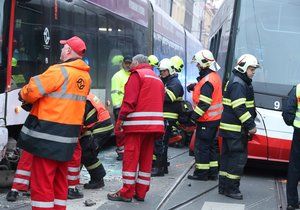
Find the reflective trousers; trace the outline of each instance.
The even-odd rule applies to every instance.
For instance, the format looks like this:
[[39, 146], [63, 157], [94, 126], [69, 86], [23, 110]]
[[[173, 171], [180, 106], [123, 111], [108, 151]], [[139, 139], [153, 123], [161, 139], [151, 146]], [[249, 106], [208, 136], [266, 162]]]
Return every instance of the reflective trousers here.
[[195, 145], [194, 149], [195, 159], [196, 164], [195, 165], [195, 175], [200, 176], [216, 176], [218, 172], [218, 166], [217, 145], [217, 140], [216, 136], [218, 128], [219, 127], [213, 127], [202, 125], [198, 123], [196, 128]]
[[286, 189], [287, 197], [287, 201], [288, 205], [292, 205], [294, 206], [298, 205], [299, 200], [298, 195], [298, 189], [297, 191], [298, 182], [300, 179], [300, 129], [295, 128], [294, 131], [292, 144], [289, 163], [287, 181]]
[[68, 172], [68, 162], [63, 162], [42, 158], [37, 156], [33, 156], [32, 166], [31, 173], [31, 204], [33, 210], [49, 210], [51, 209], [62, 210], [66, 209], [67, 198], [68, 188], [67, 176]]
[[220, 170], [219, 175], [222, 177], [226, 177], [226, 179], [233, 180], [240, 180], [241, 177], [243, 173], [243, 171], [247, 161], [247, 153], [248, 155], [247, 147], [248, 143], [247, 136], [243, 135], [239, 138], [223, 138], [222, 145], [222, 150], [220, 162]]
[[80, 174], [81, 164], [82, 150], [79, 141], [78, 141], [77, 145], [73, 154], [72, 160], [68, 162], [68, 174], [67, 178], [68, 182], [68, 186], [72, 186], [73, 187], [79, 185], [80, 181]]
[[127, 198], [132, 198], [136, 194], [140, 198], [145, 198], [146, 194], [150, 187], [151, 170], [152, 166], [152, 160], [155, 137], [152, 133], [130, 133], [125, 135], [125, 145], [123, 160], [123, 168], [122, 172], [123, 182], [123, 186], [119, 191], [121, 196]]

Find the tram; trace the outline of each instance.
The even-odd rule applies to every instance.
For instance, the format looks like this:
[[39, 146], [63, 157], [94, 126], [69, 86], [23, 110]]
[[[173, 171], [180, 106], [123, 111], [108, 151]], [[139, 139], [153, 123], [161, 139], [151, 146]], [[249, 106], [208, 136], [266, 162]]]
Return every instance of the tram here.
[[[18, 99], [18, 93], [31, 77], [41, 73], [49, 66], [59, 61], [61, 47], [58, 41], [75, 35], [79, 36], [87, 43], [87, 51], [83, 60], [91, 66], [92, 92], [107, 103], [108, 108], [112, 109], [110, 102], [110, 94], [111, 78], [115, 72], [119, 70], [120, 66], [116, 58], [121, 55], [134, 55], [140, 53], [147, 55], [154, 54], [160, 59], [177, 55], [183, 58], [185, 62], [185, 68], [179, 76], [183, 86], [194, 81], [197, 76], [198, 72], [195, 66], [190, 64], [190, 60], [195, 53], [203, 48], [200, 42], [172, 19], [158, 7], [146, 0], [14, 0], [0, 0], [0, 7], [0, 178], [0, 186], [7, 184], [8, 170], [13, 172], [18, 161], [19, 153], [16, 148], [16, 140], [28, 113], [21, 109]], [[190, 69], [188, 75], [186, 69]], [[187, 94], [185, 98], [191, 98]]]
[[257, 108], [257, 117], [255, 121], [258, 131], [248, 145], [249, 159], [255, 159], [279, 162], [288, 162], [293, 131], [292, 127], [286, 126], [281, 115], [283, 106], [287, 96], [292, 87], [300, 82], [300, 62], [298, 50], [300, 47], [300, 27], [299, 23], [300, 19], [300, 2], [297, 0], [226, 0], [220, 8], [213, 20], [211, 25], [210, 42], [210, 49], [213, 53], [222, 68], [220, 73], [223, 78], [223, 85], [229, 78], [232, 70], [237, 60], [242, 54], [249, 53], [255, 55], [260, 62], [261, 68], [257, 70], [252, 82], [255, 94], [255, 101]]

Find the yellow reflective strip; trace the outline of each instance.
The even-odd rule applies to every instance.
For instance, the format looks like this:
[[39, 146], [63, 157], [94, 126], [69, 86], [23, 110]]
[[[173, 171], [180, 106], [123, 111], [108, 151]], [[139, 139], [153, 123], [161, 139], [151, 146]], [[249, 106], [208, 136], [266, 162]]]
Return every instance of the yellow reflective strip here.
[[[298, 99], [300, 96], [300, 85], [299, 83], [296, 87], [296, 95]], [[298, 103], [299, 103], [299, 102], [298, 101]]]
[[163, 114], [164, 119], [165, 118], [178, 119], [178, 115], [179, 116], [177, 113], [165, 112]]
[[250, 118], [251, 118], [251, 114], [247, 111], [247, 112], [243, 114], [243, 115], [239, 117], [239, 120], [243, 123]]
[[224, 105], [231, 106], [231, 100], [227, 98], [223, 98], [222, 102]]
[[198, 115], [202, 116], [205, 112], [197, 106], [196, 106], [194, 110]]
[[235, 108], [243, 104], [245, 104], [246, 100], [246, 98], [242, 98], [232, 101], [232, 108]]
[[210, 105], [212, 103], [212, 99], [204, 95], [200, 95], [199, 100], [204, 102]]
[[210, 167], [218, 167], [218, 161], [211, 161], [209, 164]]
[[219, 171], [219, 175], [222, 176], [227, 176], [227, 172], [223, 171]]
[[248, 108], [254, 107], [254, 100], [250, 101], [246, 101], [245, 103], [247, 108]]
[[175, 100], [178, 101], [182, 101], [184, 99], [181, 97], [179, 97]]
[[210, 164], [195, 164], [195, 168], [198, 169], [202, 170], [206, 170], [210, 168]]
[[97, 162], [91, 165], [86, 167], [88, 171], [89, 170], [92, 170], [100, 166], [101, 164], [100, 160], [99, 162], [98, 160]]
[[239, 125], [230, 124], [224, 123], [220, 123], [220, 129], [231, 131], [241, 132], [241, 126]]
[[172, 91], [168, 89], [166, 89], [166, 92], [170, 98], [172, 102], [176, 100], [176, 97]]
[[94, 107], [87, 115], [86, 120], [88, 120], [92, 115], [96, 113], [96, 109]]
[[113, 129], [114, 127], [112, 124], [111, 125], [99, 128], [93, 130], [92, 133], [94, 134], [103, 133], [101, 132], [106, 132]]
[[226, 177], [230, 179], [236, 179], [234, 180], [239, 179], [240, 179], [240, 176], [227, 173]]

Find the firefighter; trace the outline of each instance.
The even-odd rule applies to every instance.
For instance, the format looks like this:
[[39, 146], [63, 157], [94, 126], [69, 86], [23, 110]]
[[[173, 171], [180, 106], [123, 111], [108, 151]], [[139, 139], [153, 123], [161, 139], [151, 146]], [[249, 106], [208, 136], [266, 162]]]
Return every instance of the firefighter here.
[[181, 72], [184, 66], [184, 62], [180, 57], [176, 55], [176, 56], [171, 57], [170, 59], [174, 68], [175, 68], [175, 71], [179, 73]]
[[234, 69], [231, 77], [225, 86], [224, 91], [223, 98], [224, 112], [223, 110], [220, 126], [220, 135], [223, 139], [222, 144], [222, 148], [219, 177], [219, 194], [223, 194], [234, 199], [243, 199], [243, 196], [240, 191], [239, 188], [241, 176], [245, 165], [247, 161], [247, 144], [250, 136], [256, 133], [256, 125], [254, 121], [256, 115], [254, 99], [254, 94], [252, 84], [252, 79], [255, 73], [255, 71], [259, 66], [257, 59], [253, 55], [247, 54], [243, 54], [238, 60], [237, 64]]
[[123, 186], [118, 192], [107, 195], [109, 200], [118, 201], [131, 202], [133, 197], [139, 201], [144, 201], [146, 194], [150, 187], [151, 171], [151, 167], [154, 143], [155, 139], [156, 139], [163, 135], [164, 131], [163, 110], [163, 104], [165, 92], [164, 86], [160, 78], [156, 76], [148, 62], [148, 60], [146, 56], [139, 54], [132, 58], [133, 60], [131, 66], [131, 74], [125, 88], [125, 95], [115, 129], [115, 133], [118, 135], [124, 135], [125, 141], [125, 149], [124, 153], [122, 174], [123, 178]]
[[82, 157], [81, 161], [88, 171], [90, 175], [91, 179], [88, 183], [84, 184], [84, 189], [94, 189], [103, 188], [104, 184], [103, 178], [106, 174], [105, 170], [101, 162], [97, 157], [101, 147], [103, 146], [110, 137], [113, 131], [113, 125], [108, 111], [105, 107], [101, 102], [99, 98], [94, 95], [90, 93], [87, 98], [87, 101], [85, 113], [85, 117], [83, 129], [83, 133], [80, 138], [80, 142], [82, 149]]
[[85, 110], [86, 98], [90, 90], [91, 80], [89, 73], [90, 68], [82, 59], [86, 50], [86, 46], [83, 40], [76, 36], [66, 40], [61, 40], [60, 43], [65, 46], [62, 48], [60, 58], [62, 63], [50, 66], [44, 73], [31, 78], [28, 84], [23, 87], [19, 93], [19, 100], [32, 104], [32, 108], [21, 130], [18, 142], [19, 147], [33, 154], [31, 173], [31, 201], [32, 209], [42, 209], [47, 208], [66, 209], [66, 204], [68, 188], [67, 178], [68, 168], [68, 163], [72, 158], [79, 136]]
[[[130, 65], [132, 61], [132, 57], [130, 56], [125, 56], [121, 64], [121, 69], [117, 72], [115, 73], [111, 79], [111, 95], [113, 107], [113, 111], [115, 120], [117, 120], [123, 99], [124, 95], [124, 88], [127, 81], [130, 75]], [[117, 155], [117, 160], [121, 160], [123, 159], [124, 145], [124, 140], [120, 137], [116, 137], [116, 141], [117, 147], [116, 151], [118, 156]]]
[[189, 175], [188, 179], [207, 181], [208, 180], [217, 180], [218, 167], [216, 145], [216, 134], [220, 121], [223, 108], [222, 103], [222, 82], [220, 77], [217, 72], [220, 68], [214, 58], [212, 53], [208, 50], [201, 50], [195, 54], [192, 61], [195, 62], [199, 71], [199, 76], [197, 79], [198, 83], [188, 86], [188, 91], [194, 91], [192, 96], [194, 105], [194, 110], [191, 116], [192, 120], [196, 123], [196, 136], [194, 153], [195, 157], [195, 169], [193, 175]]
[[295, 87], [293, 87], [288, 96], [285, 106], [283, 106], [283, 111], [282, 115], [285, 122], [288, 126], [293, 126], [294, 130], [290, 156], [288, 171], [286, 190], [287, 196], [287, 206], [288, 204], [287, 210], [291, 210], [299, 208], [299, 201], [297, 188], [300, 177], [300, 165], [299, 161], [300, 157], [300, 118], [300, 83]]
[[150, 55], [149, 57], [148, 55], [148, 60], [149, 64], [153, 67], [157, 67], [159, 62], [158, 58], [154, 55]]
[[164, 83], [165, 87], [166, 94], [165, 94], [163, 114], [165, 122], [165, 134], [161, 140], [155, 141], [155, 150], [153, 158], [154, 162], [151, 175], [154, 176], [164, 176], [165, 173], [168, 173], [167, 152], [168, 148], [168, 142], [174, 128], [178, 119], [178, 115], [180, 107], [179, 101], [182, 101], [182, 97], [184, 93], [183, 87], [180, 82], [170, 59], [166, 58], [160, 61], [158, 67], [160, 74], [161, 79]]

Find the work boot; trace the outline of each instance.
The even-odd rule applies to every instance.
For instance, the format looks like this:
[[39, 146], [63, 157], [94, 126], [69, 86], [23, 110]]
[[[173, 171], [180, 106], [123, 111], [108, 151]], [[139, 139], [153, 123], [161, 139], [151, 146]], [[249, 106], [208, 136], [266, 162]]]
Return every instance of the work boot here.
[[84, 184], [84, 189], [99, 189], [105, 186], [104, 181], [102, 178], [101, 180], [95, 181], [97, 180], [93, 180], [89, 181], [89, 183]]
[[207, 181], [208, 179], [208, 170], [203, 170], [195, 169], [194, 173], [192, 174], [194, 175], [188, 175], [188, 179], [195, 180], [203, 181]]
[[83, 198], [83, 194], [75, 187], [76, 188], [69, 188], [68, 191], [68, 199], [76, 199]]
[[235, 180], [234, 179], [230, 179], [226, 178], [226, 186], [224, 194], [226, 196], [234, 199], [241, 200], [243, 199], [243, 195], [241, 193], [239, 189], [240, 181], [239, 179]]
[[225, 186], [226, 178], [227, 177], [219, 175], [219, 179], [218, 192], [219, 194], [224, 195], [225, 190]]
[[10, 190], [6, 196], [6, 200], [10, 202], [14, 202], [18, 199], [17, 198], [19, 195], [18, 191], [14, 191]]
[[152, 177], [163, 176], [164, 176], [165, 167], [164, 166], [162, 157], [158, 157], [157, 155], [157, 158], [155, 162], [155, 166], [152, 168], [151, 175]]
[[122, 149], [117, 148], [116, 150], [117, 156], [116, 160], [121, 161], [123, 160], [123, 156], [124, 150]]
[[287, 210], [292, 210], [299, 209], [299, 205], [288, 205], [286, 209]]

